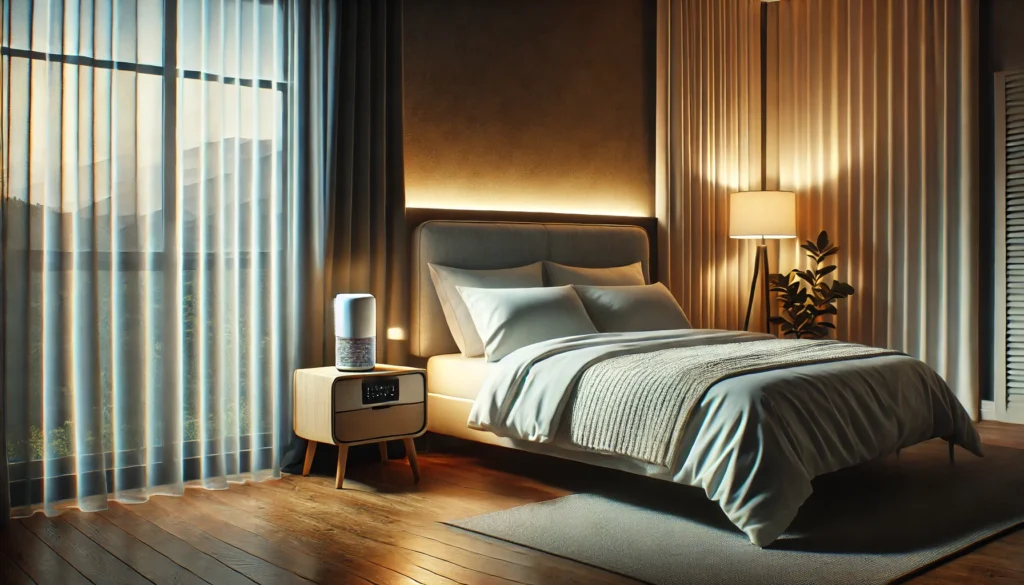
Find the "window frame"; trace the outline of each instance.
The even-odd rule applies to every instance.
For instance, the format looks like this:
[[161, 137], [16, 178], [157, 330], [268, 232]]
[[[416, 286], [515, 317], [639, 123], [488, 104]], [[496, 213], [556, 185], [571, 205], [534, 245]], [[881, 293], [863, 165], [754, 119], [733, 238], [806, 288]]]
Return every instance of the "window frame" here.
[[[179, 78], [261, 89], [273, 89], [281, 93], [282, 151], [287, 153], [288, 135], [288, 82], [255, 77], [251, 78], [226, 76], [188, 69], [178, 70], [177, 65], [178, 55], [177, 14], [178, 0], [165, 0], [163, 39], [175, 38], [173, 43], [164, 42], [163, 65], [158, 65], [98, 59], [94, 57], [37, 51], [0, 46], [0, 58], [19, 59], [47, 63], [51, 62], [162, 77], [164, 82], [162, 93], [163, 104], [161, 125], [163, 129], [164, 142], [162, 146], [163, 169], [173, 168], [176, 172], [164, 173], [163, 198], [163, 240], [160, 250], [119, 251], [93, 256], [61, 251], [29, 250], [30, 268], [34, 270], [63, 271], [80, 269], [76, 262], [84, 269], [131, 271], [167, 271], [165, 257], [172, 253], [183, 261], [178, 270], [196, 270], [201, 266], [212, 269], [216, 260], [216, 252], [178, 252], [176, 238], [178, 178], [177, 165], [177, 113]], [[239, 252], [235, 258], [238, 267], [249, 267], [255, 262], [266, 262], [276, 250]], [[282, 42], [282, 63], [288, 67], [288, 42]], [[288, 15], [286, 4], [282, 2], [283, 29], [288, 30]], [[285, 167], [281, 185], [288, 185], [287, 171]], [[253, 0], [259, 5], [267, 0]]]
[[[178, 69], [178, 0], [164, 0], [163, 27], [163, 66], [0, 46], [0, 59], [26, 59], [33, 62], [51, 62], [158, 76], [163, 80], [162, 94], [163, 104], [161, 124], [163, 129], [162, 166], [173, 171], [163, 173], [163, 240], [161, 250], [122, 251], [88, 254], [46, 250], [29, 250], [29, 269], [42, 271], [93, 270], [114, 270], [126, 272], [159, 271], [164, 273], [167, 290], [179, 290], [181, 273], [202, 267], [213, 269], [217, 260], [217, 252], [181, 252], [177, 247], [178, 165], [177, 135], [179, 78], [278, 90], [281, 94], [281, 145], [283, 153], [287, 153], [289, 136], [288, 119], [288, 82], [255, 77], [244, 78]], [[199, 479], [203, 468], [217, 463], [224, 454], [218, 451], [221, 442], [215, 439], [185, 441], [178, 443], [172, 429], [165, 428], [165, 434], [155, 453], [144, 453], [146, 447], [129, 451], [73, 455], [58, 458], [8, 462], [11, 508], [41, 503], [47, 483], [56, 484], [60, 492], [70, 498], [80, 498], [98, 494], [78, 493], [77, 468], [94, 468], [86, 474], [104, 474], [106, 480], [95, 485], [113, 486], [115, 475], [120, 481], [116, 483], [118, 491]], [[250, 455], [239, 460], [241, 473], [249, 472], [251, 463], [274, 455], [271, 433], [258, 432], [229, 438], [235, 443], [231, 451]], [[283, 250], [239, 251], [233, 260], [238, 268], [268, 265], [273, 254], [283, 254]], [[287, 2], [272, 0], [282, 11], [284, 38], [281, 43], [281, 60], [286, 80], [289, 61], [288, 33], [290, 18]], [[164, 368], [164, 387], [176, 385], [173, 368]], [[178, 318], [177, 307], [164, 303], [165, 320]], [[166, 361], [176, 360], [178, 348], [171, 344], [165, 356]], [[287, 165], [283, 165], [280, 185], [286, 188], [289, 182]], [[114, 467], [118, 460], [135, 460], [135, 465]], [[57, 469], [58, 473], [44, 478], [46, 469]], [[173, 392], [166, 392], [167, 400], [173, 400]], [[6, 173], [8, 159], [1, 162]], [[258, 5], [268, 0], [253, 0]], [[254, 444], [265, 445], [256, 450]], [[8, 196], [5, 189], [0, 196]]]

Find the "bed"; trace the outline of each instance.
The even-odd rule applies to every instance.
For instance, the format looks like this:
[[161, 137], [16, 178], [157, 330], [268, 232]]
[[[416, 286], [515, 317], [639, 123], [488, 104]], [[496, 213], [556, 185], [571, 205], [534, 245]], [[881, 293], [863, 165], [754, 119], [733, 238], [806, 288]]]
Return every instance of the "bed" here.
[[[684, 356], [705, 351], [714, 364], [720, 350], [775, 354], [785, 342], [740, 332], [689, 330], [607, 333], [554, 339], [524, 347], [495, 362], [461, 355], [449, 328], [427, 265], [440, 265], [473, 270], [513, 268], [544, 260], [580, 267], [616, 267], [639, 262], [645, 279], [651, 281], [649, 234], [638, 226], [523, 222], [434, 220], [421, 223], [412, 235], [411, 353], [427, 359], [428, 430], [439, 434], [570, 459], [701, 488], [756, 545], [767, 546], [783, 532], [811, 492], [812, 477], [880, 457], [925, 440], [940, 437], [981, 456], [980, 441], [965, 411], [934, 370], [907, 355], [858, 347], [828, 346], [828, 351], [848, 349], [857, 355], [792, 363], [787, 366], [749, 369], [734, 376], [722, 376], [695, 395], [686, 417], [673, 418], [674, 429], [660, 430], [650, 422], [662, 407], [646, 404], [632, 409], [630, 401], [606, 407], [640, 411], [634, 418], [596, 414], [586, 397], [600, 405], [621, 390], [619, 400], [635, 400], [637, 380], [675, 375], [666, 373]], [[635, 434], [619, 449], [606, 435], [587, 443], [586, 434], [619, 424], [618, 436]], [[620, 372], [632, 366], [628, 376], [593, 374], [603, 369]], [[645, 372], [643, 363], [655, 363], [664, 360], [658, 371]], [[643, 438], [662, 450], [636, 446]], [[656, 400], [665, 405], [667, 393]]]

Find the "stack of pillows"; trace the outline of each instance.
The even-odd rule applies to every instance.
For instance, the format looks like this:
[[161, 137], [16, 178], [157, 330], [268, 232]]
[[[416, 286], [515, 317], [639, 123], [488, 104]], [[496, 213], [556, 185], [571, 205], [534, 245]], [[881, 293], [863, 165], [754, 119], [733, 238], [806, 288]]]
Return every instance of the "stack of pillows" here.
[[468, 357], [486, 356], [487, 361], [493, 362], [526, 345], [557, 338], [598, 333], [684, 329], [691, 328], [687, 318], [669, 291], [660, 282], [647, 286], [640, 262], [613, 268], [580, 268], [544, 261], [520, 267], [494, 270], [470, 270], [427, 264], [450, 330], [462, 354]]

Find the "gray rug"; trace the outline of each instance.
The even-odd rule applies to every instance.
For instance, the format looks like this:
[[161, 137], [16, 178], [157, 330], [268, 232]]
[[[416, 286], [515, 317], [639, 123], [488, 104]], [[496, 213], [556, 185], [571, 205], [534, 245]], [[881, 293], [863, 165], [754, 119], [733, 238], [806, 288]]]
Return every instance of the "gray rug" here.
[[767, 549], [756, 548], [699, 489], [641, 478], [624, 478], [598, 489], [598, 493], [578, 494], [456, 521], [452, 525], [571, 559], [654, 584], [885, 584], [917, 573], [988, 538], [1024, 524], [1024, 451], [988, 446], [984, 460], [957, 448], [956, 465], [949, 466], [945, 443], [934, 441], [905, 450], [899, 459], [894, 456], [815, 479], [814, 492], [786, 534]]

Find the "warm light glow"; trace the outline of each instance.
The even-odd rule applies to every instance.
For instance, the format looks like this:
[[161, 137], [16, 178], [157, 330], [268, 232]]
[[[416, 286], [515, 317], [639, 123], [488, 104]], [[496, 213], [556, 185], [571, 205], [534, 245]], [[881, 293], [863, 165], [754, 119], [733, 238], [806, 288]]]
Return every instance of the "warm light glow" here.
[[653, 197], [638, 197], [631, 193], [567, 193], [563, 191], [539, 191], [528, 189], [520, 191], [499, 192], [489, 191], [482, 193], [478, 191], [453, 189], [430, 190], [411, 190], [407, 192], [407, 208], [449, 209], [464, 210], [552, 213], [633, 217], [650, 217], [653, 213]]
[[400, 341], [404, 341], [406, 338], [405, 333], [403, 329], [399, 327], [390, 327], [387, 331], [387, 339], [391, 340]]
[[749, 238], [782, 239], [796, 237], [796, 196], [794, 192], [776, 191], [749, 191], [730, 194], [729, 227], [730, 238]]

